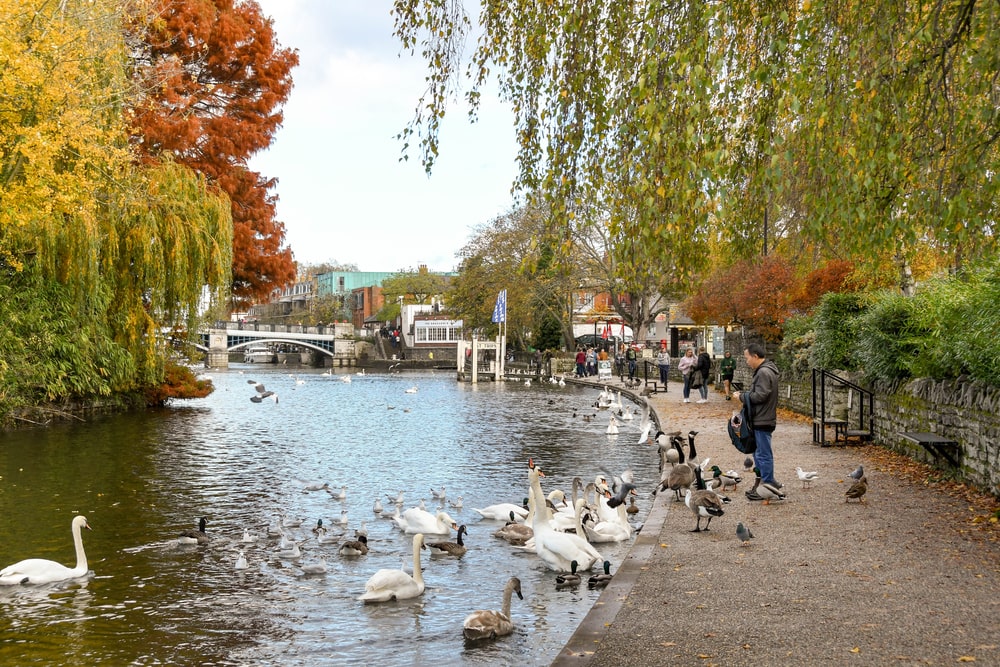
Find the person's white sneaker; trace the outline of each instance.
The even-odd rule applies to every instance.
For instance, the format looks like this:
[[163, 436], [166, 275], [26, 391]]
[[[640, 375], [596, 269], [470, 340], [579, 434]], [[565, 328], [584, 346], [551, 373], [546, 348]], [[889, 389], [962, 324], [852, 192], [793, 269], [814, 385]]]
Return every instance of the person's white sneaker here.
[[688, 399], [684, 399], [683, 402], [686, 403], [690, 403], [690, 400]]
[[707, 399], [701, 399], [696, 402], [700, 404], [707, 403]]

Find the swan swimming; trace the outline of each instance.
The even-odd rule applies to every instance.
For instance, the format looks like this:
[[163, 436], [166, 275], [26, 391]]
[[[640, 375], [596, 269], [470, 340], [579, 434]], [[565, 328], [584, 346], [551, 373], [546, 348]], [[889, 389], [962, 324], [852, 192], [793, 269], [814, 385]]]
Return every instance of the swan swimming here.
[[25, 559], [0, 570], [0, 585], [37, 584], [43, 584], [82, 577], [88, 573], [88, 565], [82, 541], [81, 529], [91, 529], [85, 517], [78, 514], [71, 522], [71, 526], [77, 561], [75, 568], [69, 568], [54, 561], [38, 558]]
[[423, 580], [420, 562], [420, 551], [424, 546], [424, 534], [416, 533], [413, 538], [413, 573], [412, 577], [403, 570], [383, 569], [376, 572], [365, 584], [366, 592], [357, 599], [366, 603], [408, 599], [420, 596], [424, 591], [425, 585]]

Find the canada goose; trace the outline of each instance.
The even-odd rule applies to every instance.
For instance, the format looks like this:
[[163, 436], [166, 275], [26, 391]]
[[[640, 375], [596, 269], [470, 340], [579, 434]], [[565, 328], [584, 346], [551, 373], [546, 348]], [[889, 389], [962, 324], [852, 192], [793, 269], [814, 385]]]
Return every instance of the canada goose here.
[[712, 518], [723, 515], [722, 502], [718, 495], [706, 488], [702, 479], [700, 468], [695, 468], [696, 482], [698, 488], [693, 492], [688, 488], [685, 497], [685, 503], [696, 516], [696, 528], [690, 532], [701, 532], [700, 520], [703, 516], [708, 518], [704, 531], [708, 531]]
[[456, 542], [447, 541], [443, 542], [428, 543], [427, 546], [431, 551], [432, 554], [443, 555], [449, 555], [457, 557], [461, 557], [468, 551], [463, 541], [463, 535], [467, 533], [466, 525], [460, 525], [457, 530]]
[[178, 538], [177, 542], [181, 544], [197, 544], [201, 545], [208, 544], [210, 540], [205, 531], [206, 525], [206, 519], [203, 517], [199, 519], [199, 526], [198, 530], [191, 530], [183, 531]]
[[523, 544], [534, 535], [533, 530], [529, 525], [516, 523], [515, 515], [512, 511], [510, 514], [510, 520], [506, 525], [495, 532], [494, 536], [503, 539], [512, 544]]
[[357, 556], [366, 555], [368, 552], [367, 537], [362, 535], [355, 540], [346, 542], [340, 547], [339, 552], [341, 556]]
[[463, 636], [471, 641], [490, 639], [511, 634], [514, 628], [513, 624], [510, 619], [510, 609], [512, 594], [516, 593], [519, 599], [523, 599], [520, 580], [516, 577], [511, 577], [504, 588], [502, 607], [501, 611], [489, 610], [482, 610], [476, 611], [467, 616], [463, 624]]

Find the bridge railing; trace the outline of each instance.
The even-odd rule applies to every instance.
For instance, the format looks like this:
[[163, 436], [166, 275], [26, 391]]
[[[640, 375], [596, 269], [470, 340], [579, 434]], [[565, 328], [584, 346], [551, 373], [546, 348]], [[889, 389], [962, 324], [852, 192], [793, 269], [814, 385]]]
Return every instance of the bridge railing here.
[[251, 331], [265, 333], [301, 334], [314, 335], [320, 335], [342, 337], [353, 337], [355, 334], [352, 323], [336, 323], [328, 325], [314, 326], [273, 324], [269, 323], [251, 322], [216, 321], [212, 327], [214, 329], [224, 329], [230, 331]]

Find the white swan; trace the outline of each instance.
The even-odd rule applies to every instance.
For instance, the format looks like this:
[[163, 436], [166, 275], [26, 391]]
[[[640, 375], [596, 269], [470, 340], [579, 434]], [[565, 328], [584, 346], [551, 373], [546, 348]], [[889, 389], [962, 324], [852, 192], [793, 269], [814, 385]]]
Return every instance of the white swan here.
[[75, 568], [70, 568], [51, 560], [36, 558], [26, 559], [9, 566], [0, 571], [0, 585], [35, 584], [43, 584], [82, 577], [88, 573], [88, 566], [81, 535], [82, 528], [91, 529], [85, 517], [78, 514], [72, 521], [71, 526], [77, 561]]
[[345, 383], [351, 383], [352, 380], [350, 375], [344, 375], [342, 376], [341, 377], [341, 381]]
[[416, 385], [405, 390], [405, 393], [412, 394], [414, 394], [418, 392], [418, 388]]
[[497, 637], [512, 634], [514, 627], [510, 619], [510, 609], [512, 594], [516, 593], [519, 599], [523, 599], [520, 581], [517, 577], [512, 577], [506, 584], [503, 594], [502, 611], [488, 610], [482, 610], [476, 611], [467, 616], [463, 624], [463, 635], [466, 639], [475, 640], [493, 639]]
[[[537, 520], [533, 522], [535, 551], [549, 569], [558, 572], [570, 572], [572, 561], [577, 561], [579, 567], [584, 570], [590, 569], [596, 562], [603, 562], [604, 558], [583, 537], [573, 534], [556, 532], [551, 526], [548, 520], [548, 510], [545, 504], [545, 497], [541, 489], [539, 478], [543, 474], [539, 468], [533, 466], [529, 471], [529, 480], [538, 514]], [[582, 499], [577, 501], [579, 507]]]
[[619, 431], [618, 424], [616, 418], [612, 414], [606, 430], [606, 435], [617, 435]]
[[481, 509], [471, 508], [485, 518], [490, 519], [505, 521], [509, 519], [510, 512], [514, 512], [519, 517], [523, 519], [527, 516], [528, 510], [521, 506], [510, 503], [498, 503]]
[[420, 561], [420, 551], [424, 543], [424, 535], [419, 533], [413, 536], [413, 573], [412, 577], [403, 570], [383, 569], [376, 572], [367, 582], [365, 586], [366, 592], [357, 599], [367, 603], [408, 599], [420, 596], [424, 591], [425, 586], [422, 575]]
[[403, 523], [402, 529], [408, 534], [420, 533], [435, 534], [448, 534], [450, 530], [459, 528], [457, 524], [444, 510], [435, 515], [414, 506], [402, 513], [401, 520], [396, 524]]

